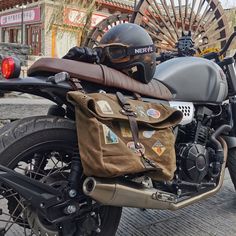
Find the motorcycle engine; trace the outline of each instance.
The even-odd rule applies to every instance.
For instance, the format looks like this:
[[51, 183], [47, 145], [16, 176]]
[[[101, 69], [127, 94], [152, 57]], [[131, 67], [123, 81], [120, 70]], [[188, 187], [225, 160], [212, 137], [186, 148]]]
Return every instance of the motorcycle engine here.
[[189, 144], [181, 144], [179, 148], [178, 149], [177, 157], [179, 176], [182, 180], [188, 181], [196, 183], [201, 183], [206, 175], [208, 174], [209, 168], [209, 153], [208, 151], [203, 145], [199, 144], [191, 143], [187, 143]]
[[[212, 145], [211, 146], [210, 138], [212, 130], [210, 126], [211, 123], [204, 122], [204, 126], [202, 120], [200, 121], [193, 119], [191, 123], [186, 124], [179, 127], [177, 139], [176, 144], [176, 153], [177, 165], [176, 178], [177, 182], [185, 181], [185, 184], [190, 183], [190, 185], [195, 184], [200, 184], [210, 182], [213, 176], [212, 166], [213, 166], [215, 151]], [[200, 109], [200, 116], [198, 111], [196, 111], [197, 116], [204, 117], [204, 112], [208, 111], [208, 114], [212, 114], [206, 109]]]
[[222, 113], [223, 111], [221, 106], [209, 105], [205, 106], [199, 105], [195, 105], [188, 103], [172, 102], [171, 106], [182, 111], [184, 118], [178, 127], [175, 128], [176, 140], [175, 151], [176, 149], [176, 171], [173, 180], [166, 184], [164, 187], [168, 189], [169, 188], [180, 196], [186, 196], [204, 189], [204, 188], [215, 187], [221, 172], [221, 161], [218, 159], [216, 146], [211, 138], [219, 124], [218, 120], [222, 119]]

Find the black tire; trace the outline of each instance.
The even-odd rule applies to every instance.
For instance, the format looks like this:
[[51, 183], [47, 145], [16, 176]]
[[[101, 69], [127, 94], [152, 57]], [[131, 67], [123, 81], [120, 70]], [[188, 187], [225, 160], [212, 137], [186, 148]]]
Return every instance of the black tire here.
[[236, 191], [236, 148], [232, 148], [234, 149], [230, 149], [228, 152], [228, 155], [227, 164], [231, 179], [234, 185]]
[[[74, 151], [77, 147], [77, 136], [76, 132], [75, 123], [67, 119], [55, 117], [45, 116], [43, 117], [35, 117], [27, 118], [17, 121], [8, 124], [1, 129], [0, 130], [0, 164], [8, 167], [9, 168], [14, 169], [15, 167], [23, 157], [27, 157], [34, 154], [36, 150], [40, 148], [47, 147], [47, 145], [58, 146], [58, 150], [62, 149], [66, 150], [69, 148]], [[110, 236], [114, 235], [117, 230], [122, 212], [122, 208], [118, 207], [104, 206], [102, 209], [102, 222], [100, 227], [101, 231], [98, 235], [106, 236]], [[96, 233], [91, 235], [97, 235]]]

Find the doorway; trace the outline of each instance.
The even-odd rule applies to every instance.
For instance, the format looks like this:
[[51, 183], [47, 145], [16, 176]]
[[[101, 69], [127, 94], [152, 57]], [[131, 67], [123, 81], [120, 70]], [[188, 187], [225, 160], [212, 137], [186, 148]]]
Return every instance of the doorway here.
[[41, 53], [41, 32], [42, 30], [40, 25], [32, 25], [27, 28], [27, 36], [28, 34], [27, 40], [28, 38], [27, 43], [30, 47], [31, 45], [31, 54], [34, 55], [40, 55]]

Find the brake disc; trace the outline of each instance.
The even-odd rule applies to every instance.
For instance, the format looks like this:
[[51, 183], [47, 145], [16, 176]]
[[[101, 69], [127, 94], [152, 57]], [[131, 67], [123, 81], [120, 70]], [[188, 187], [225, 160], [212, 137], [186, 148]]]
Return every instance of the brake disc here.
[[38, 236], [59, 236], [59, 231], [56, 226], [53, 225], [48, 222], [41, 217], [39, 215], [34, 209], [28, 207], [26, 215], [28, 222], [29, 225], [33, 232]]
[[[39, 212], [35, 209], [28, 207], [27, 209], [26, 216], [29, 225], [33, 232], [38, 236], [59, 236], [59, 230], [58, 226], [51, 223], [44, 218], [46, 217], [41, 216]], [[67, 184], [68, 173], [63, 173], [58, 172], [51, 174], [51, 175], [41, 179], [40, 181], [51, 186], [59, 189], [65, 187]]]

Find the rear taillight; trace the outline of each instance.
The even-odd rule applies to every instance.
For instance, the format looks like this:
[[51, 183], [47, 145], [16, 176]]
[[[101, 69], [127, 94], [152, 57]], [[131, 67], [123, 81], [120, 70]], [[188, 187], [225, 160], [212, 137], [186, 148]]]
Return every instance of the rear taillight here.
[[9, 57], [7, 57], [3, 59], [1, 65], [1, 72], [3, 77], [7, 79], [15, 78], [19, 77], [21, 69], [20, 62], [17, 58]]

